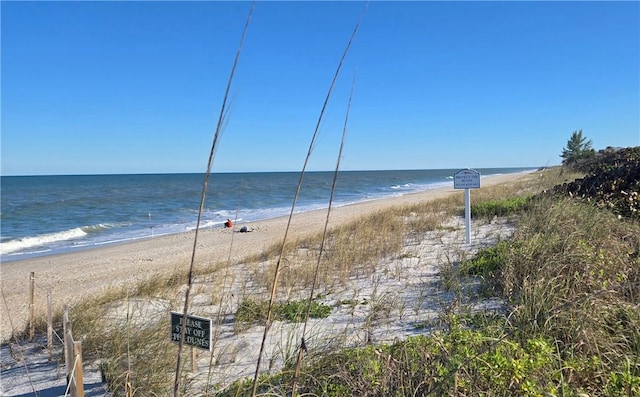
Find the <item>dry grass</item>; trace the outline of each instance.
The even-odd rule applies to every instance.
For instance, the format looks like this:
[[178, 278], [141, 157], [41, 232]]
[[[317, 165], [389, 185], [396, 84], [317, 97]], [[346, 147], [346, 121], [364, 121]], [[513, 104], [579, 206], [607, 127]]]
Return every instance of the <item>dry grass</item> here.
[[621, 329], [634, 324], [627, 317], [637, 317], [640, 292], [640, 261], [637, 256], [640, 245], [640, 229], [638, 224], [620, 221], [614, 214], [566, 199], [542, 203], [525, 216], [515, 237], [517, 242], [507, 253], [507, 265], [503, 270], [502, 282], [505, 295], [518, 304], [513, 320], [515, 326], [552, 336], [564, 346], [571, 346], [571, 352], [593, 355], [608, 351], [607, 360], [619, 360], [614, 344], [621, 343], [634, 343], [640, 349], [640, 329]]
[[[579, 201], [546, 197], [533, 200], [531, 206], [517, 217], [516, 235], [473, 266], [477, 275], [478, 267], [489, 266], [494, 277], [488, 281], [498, 285], [492, 290], [501, 294], [511, 306], [506, 315], [467, 314], [442, 306], [443, 331], [392, 344], [334, 351], [311, 360], [303, 374], [299, 393], [311, 395], [355, 395], [370, 396], [407, 395], [467, 395], [640, 396], [640, 224], [633, 220], [618, 219], [613, 213]], [[373, 330], [398, 305], [388, 291], [374, 292], [366, 327]], [[262, 379], [262, 392], [286, 395], [291, 374], [286, 370]], [[448, 261], [449, 289], [462, 291], [456, 263], [467, 259], [459, 258]], [[537, 190], [525, 184], [493, 190], [502, 197], [509, 194], [529, 195]], [[224, 395], [242, 394], [247, 385], [238, 383]], [[412, 207], [411, 212], [417, 217], [420, 211]]]
[[[166, 337], [166, 316], [157, 316], [157, 322], [141, 326], [135, 322], [134, 311], [128, 305], [141, 297], [148, 302], [159, 302], [167, 307], [178, 307], [180, 295], [186, 279], [186, 274], [179, 272], [167, 275], [157, 275], [130, 286], [112, 290], [106, 294], [89, 298], [73, 307], [74, 334], [84, 337], [85, 354], [100, 358], [113, 388], [123, 392], [131, 387], [140, 395], [162, 395], [172, 383], [176, 348]], [[380, 262], [400, 256], [404, 245], [409, 241], [420, 239], [425, 232], [438, 230], [452, 214], [458, 214], [463, 203], [458, 194], [431, 202], [397, 207], [370, 214], [356, 221], [330, 230], [326, 241], [318, 277], [320, 288], [329, 289], [342, 284], [351, 277], [370, 277]], [[235, 307], [244, 299], [270, 290], [273, 279], [273, 268], [281, 247], [276, 244], [260, 254], [233, 264], [219, 263], [197, 271], [195, 292], [209, 295], [212, 303], [217, 303], [222, 308], [211, 315], [224, 314]], [[283, 261], [284, 265], [279, 280], [282, 301], [304, 296], [312, 282], [322, 235], [318, 234], [290, 241]], [[528, 175], [517, 182], [481, 189], [473, 195], [477, 201], [514, 195], [528, 195], [551, 187], [566, 177], [555, 169]], [[370, 306], [369, 326], [373, 328], [392, 310], [402, 310], [389, 291], [380, 291]], [[131, 311], [123, 323], [115, 325], [108, 312], [117, 304], [123, 305]], [[230, 297], [230, 283], [242, 286], [240, 296]], [[244, 279], [239, 279], [232, 269], [239, 266], [253, 271], [245, 272]], [[211, 280], [226, 280], [226, 285], [211, 282]], [[183, 383], [188, 384], [188, 374]]]

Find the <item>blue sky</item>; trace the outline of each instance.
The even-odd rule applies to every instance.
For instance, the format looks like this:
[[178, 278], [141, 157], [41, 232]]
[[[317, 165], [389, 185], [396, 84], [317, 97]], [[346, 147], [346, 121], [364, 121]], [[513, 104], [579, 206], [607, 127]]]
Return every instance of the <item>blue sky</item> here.
[[[596, 148], [640, 145], [640, 2], [388, 2], [370, 1], [333, 91], [309, 165], [309, 170], [331, 170], [335, 167], [351, 86], [356, 78], [341, 166], [346, 170], [512, 167], [554, 165], [572, 132], [581, 128]], [[1, 174], [7, 175], [204, 172], [227, 81], [252, 2], [17, 2], [1, 1]], [[350, 36], [367, 2], [257, 2], [233, 82], [226, 125], [218, 145], [213, 166], [213, 172], [266, 171], [300, 171], [327, 91]]]

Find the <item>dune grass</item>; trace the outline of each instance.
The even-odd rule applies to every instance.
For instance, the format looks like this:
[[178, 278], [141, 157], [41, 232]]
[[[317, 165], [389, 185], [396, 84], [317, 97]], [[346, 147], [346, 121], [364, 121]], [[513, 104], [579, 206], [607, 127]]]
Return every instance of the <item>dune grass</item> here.
[[[637, 221], [620, 219], [614, 213], [584, 202], [554, 197], [545, 197], [528, 203], [519, 210], [516, 233], [512, 239], [480, 252], [460, 267], [461, 274], [481, 277], [495, 295], [502, 297], [510, 305], [506, 314], [443, 314], [445, 328], [428, 336], [412, 337], [394, 344], [341, 350], [318, 356], [306, 366], [298, 393], [312, 395], [406, 396], [411, 395], [482, 395], [497, 396], [516, 395], [581, 396], [585, 395], [624, 396], [640, 396], [640, 226]], [[267, 393], [285, 390], [291, 376], [290, 370], [286, 370], [263, 379], [261, 392]], [[247, 382], [238, 382], [223, 395], [245, 395]], [[507, 199], [504, 206], [512, 207]]]
[[[538, 395], [578, 395], [582, 392], [595, 392], [608, 395], [639, 390], [640, 329], [638, 272], [639, 224], [621, 221], [606, 211], [568, 200], [530, 200], [533, 195], [576, 176], [552, 169], [527, 175], [515, 182], [474, 191], [474, 205], [485, 206], [484, 219], [516, 214], [517, 232], [513, 239], [483, 252], [460, 265], [460, 277], [477, 277], [485, 282], [485, 290], [506, 300], [511, 308], [507, 316], [443, 313], [441, 321], [446, 326], [428, 337], [410, 338], [393, 345], [372, 346], [362, 349], [332, 350], [305, 363], [299, 391], [319, 395], [479, 395]], [[135, 309], [116, 325], [107, 314], [116, 302], [127, 307], [141, 297], [171, 308], [177, 304], [185, 274], [158, 275], [103, 295], [89, 298], [72, 307], [73, 334], [83, 338], [85, 355], [100, 359], [111, 388], [118, 395], [166, 395], [171, 388], [176, 347], [170, 341], [162, 321], [141, 326], [135, 321]], [[370, 275], [381, 261], [401, 255], [402, 245], [428, 231], [440, 229], [446, 220], [459, 215], [463, 200], [452, 196], [430, 202], [378, 211], [329, 232], [319, 283], [328, 290], [353, 276]], [[298, 296], [310, 286], [321, 235], [302, 236], [290, 243], [282, 276], [280, 304], [285, 314], [294, 313]], [[268, 291], [277, 250], [266, 250], [261, 254], [236, 264], [214, 264], [198, 271], [198, 277], [216, 278], [235, 266], [260, 263], [248, 278], [246, 296], [236, 298], [235, 308], [251, 300], [253, 291]], [[285, 396], [291, 370], [286, 369], [264, 379], [260, 390]], [[221, 286], [208, 294], [219, 304], [231, 299]], [[227, 395], [244, 395], [247, 384], [240, 381], [226, 391]], [[246, 311], [244, 322], [260, 321], [260, 312]], [[184, 370], [183, 390], [190, 390], [191, 375]]]

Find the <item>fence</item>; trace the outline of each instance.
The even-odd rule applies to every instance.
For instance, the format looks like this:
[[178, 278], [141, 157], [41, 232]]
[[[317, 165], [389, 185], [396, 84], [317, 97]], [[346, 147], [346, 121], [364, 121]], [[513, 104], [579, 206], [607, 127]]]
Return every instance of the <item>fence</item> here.
[[[74, 340], [72, 332], [72, 328], [69, 316], [68, 305], [63, 305], [63, 339], [62, 337], [67, 384], [67, 395], [74, 397], [84, 397], [83, 370], [82, 347], [82, 342]], [[31, 271], [29, 281], [30, 286], [29, 293], [29, 338], [32, 342], [35, 337], [35, 273]], [[52, 360], [53, 340], [53, 318], [52, 299], [50, 289], [47, 293], [47, 346], [49, 353], [49, 360]]]
[[64, 304], [63, 309], [63, 322], [64, 344], [65, 367], [66, 369], [68, 389], [72, 397], [84, 397], [83, 373], [82, 346], [82, 341], [74, 341], [72, 334], [71, 323], [69, 319], [68, 306]]

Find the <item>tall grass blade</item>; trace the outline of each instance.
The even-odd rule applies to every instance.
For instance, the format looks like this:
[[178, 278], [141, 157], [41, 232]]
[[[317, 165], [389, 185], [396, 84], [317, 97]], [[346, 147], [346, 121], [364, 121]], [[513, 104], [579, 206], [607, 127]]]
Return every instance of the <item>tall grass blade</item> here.
[[339, 172], [341, 159], [347, 130], [348, 121], [355, 84], [355, 75], [354, 75], [345, 118], [340, 146], [332, 183], [329, 203], [320, 246], [312, 283], [307, 304], [301, 340], [299, 347], [298, 352], [292, 386], [292, 396], [296, 397], [296, 390], [303, 354], [306, 349], [305, 340], [308, 322], [310, 317], [311, 306], [315, 292], [319, 270], [325, 242], [327, 237], [328, 227], [335, 190], [337, 178]]
[[317, 121], [316, 125], [300, 175], [286, 227], [280, 251], [280, 255], [277, 261], [274, 271], [274, 275], [264, 332], [258, 357], [253, 381], [252, 396], [256, 395], [257, 389], [258, 377], [267, 336], [272, 320], [272, 310], [277, 290], [278, 280], [282, 258], [286, 249], [287, 238], [296, 204], [300, 191], [308, 162], [315, 145], [317, 136], [322, 119], [341, 69], [343, 63], [348, 53], [364, 15], [365, 7], [358, 20], [340, 60], [327, 94]]
[[235, 57], [228, 81], [222, 104], [208, 160], [206, 173], [204, 178], [200, 204], [195, 231], [194, 240], [188, 276], [188, 282], [185, 294], [181, 334], [178, 350], [174, 386], [174, 397], [178, 396], [181, 361], [181, 357], [184, 344], [189, 303], [189, 298], [192, 282], [195, 259], [195, 255], [202, 215], [204, 208], [209, 179], [216, 149], [218, 140], [224, 123], [228, 97], [245, 38], [255, 6], [255, 0], [249, 11], [238, 48]]

